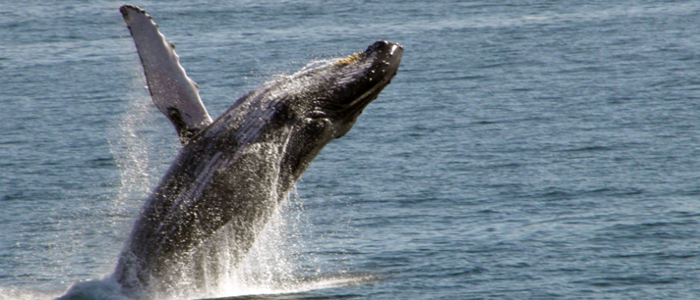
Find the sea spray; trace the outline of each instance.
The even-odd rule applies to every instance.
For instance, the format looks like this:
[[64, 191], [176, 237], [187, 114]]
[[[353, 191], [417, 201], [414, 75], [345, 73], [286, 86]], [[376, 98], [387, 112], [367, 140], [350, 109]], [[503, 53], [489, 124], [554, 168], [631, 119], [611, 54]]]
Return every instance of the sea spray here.
[[115, 222], [114, 226], [124, 233], [125, 238], [133, 221], [141, 208], [144, 200], [152, 190], [160, 176], [179, 146], [177, 142], [169, 138], [172, 133], [172, 129], [166, 126], [158, 112], [153, 106], [149, 97], [145, 81], [137, 76], [140, 66], [134, 65], [133, 78], [140, 78], [133, 80], [126, 96], [128, 102], [119, 124], [110, 131], [110, 147], [120, 174], [120, 180], [117, 195], [113, 202], [114, 214], [119, 217]]
[[[159, 126], [160, 118], [143, 89], [145, 82], [141, 79], [132, 82], [126, 97], [125, 111], [118, 124], [108, 131], [110, 149], [116, 163], [119, 174], [119, 182], [117, 192], [112, 201], [110, 225], [117, 236], [118, 246], [104, 250], [114, 252], [113, 258], [116, 258], [135, 218], [143, 204], [143, 200], [147, 197], [158, 178], [157, 174], [161, 173], [168, 160], [176, 150], [177, 143], [168, 143], [161, 137], [171, 132], [164, 132], [171, 129], [164, 126]], [[57, 299], [65, 300], [84, 299], [123, 300], [128, 298], [122, 294], [120, 285], [106, 273], [102, 279], [77, 282], [70, 286], [63, 296]], [[55, 297], [42, 297], [42, 299], [56, 298]], [[110, 271], [116, 261], [112, 261]]]
[[240, 262], [236, 268], [220, 273], [219, 283], [215, 291], [217, 296], [273, 293], [288, 289], [288, 285], [295, 283], [299, 279], [297, 253], [300, 244], [297, 222], [301, 221], [298, 217], [300, 210], [287, 199], [275, 210], [267, 225], [260, 233], [248, 254]]
[[187, 289], [183, 288], [174, 293], [166, 290], [160, 293], [153, 295], [155, 299], [169, 299], [176, 298], [181, 299], [227, 297], [241, 295], [279, 293], [295, 288], [300, 280], [297, 258], [298, 242], [294, 240], [300, 235], [296, 232], [299, 210], [286, 199], [278, 208], [274, 210], [268, 222], [260, 231], [253, 245], [247, 253], [242, 257], [231, 228], [227, 225], [214, 235], [193, 254], [193, 260], [183, 267], [191, 276], [182, 273], [179, 282], [185, 286], [191, 286]]

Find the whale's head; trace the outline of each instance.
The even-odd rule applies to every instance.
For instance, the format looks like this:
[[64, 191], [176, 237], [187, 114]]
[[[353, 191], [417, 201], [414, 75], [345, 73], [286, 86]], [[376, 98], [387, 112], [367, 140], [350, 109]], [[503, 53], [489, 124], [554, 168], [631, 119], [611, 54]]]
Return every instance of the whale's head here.
[[314, 81], [311, 96], [305, 104], [307, 109], [304, 117], [319, 125], [324, 126], [324, 131], [329, 132], [332, 138], [339, 138], [346, 134], [367, 105], [378, 97], [379, 93], [388, 85], [396, 74], [402, 57], [403, 47], [396, 43], [384, 41], [377, 41], [371, 45], [364, 51], [345, 58], [331, 62], [324, 66], [309, 70], [308, 74], [301, 73], [302, 77], [307, 75], [310, 81]]
[[397, 73], [404, 48], [395, 42], [377, 41], [369, 46], [366, 50], [342, 59], [327, 60], [318, 65], [319, 61], [293, 74], [285, 76], [241, 97], [228, 111], [218, 118], [207, 128], [193, 139], [193, 148], [200, 144], [212, 146], [218, 149], [244, 151], [248, 145], [283, 145], [284, 166], [288, 166], [291, 176], [288, 184], [295, 182], [323, 147], [333, 140], [342, 137], [350, 130], [361, 113], [380, 93], [390, 82]]

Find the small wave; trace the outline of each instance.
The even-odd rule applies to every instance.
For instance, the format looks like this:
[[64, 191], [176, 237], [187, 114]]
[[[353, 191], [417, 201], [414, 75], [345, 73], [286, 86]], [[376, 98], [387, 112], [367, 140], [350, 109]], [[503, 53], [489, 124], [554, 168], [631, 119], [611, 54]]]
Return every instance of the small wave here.
[[306, 298], [304, 293], [311, 291], [324, 289], [365, 285], [375, 283], [379, 281], [379, 277], [375, 275], [363, 274], [338, 274], [336, 275], [327, 275], [315, 277], [304, 278], [288, 282], [280, 282], [275, 286], [250, 286], [242, 291], [232, 291], [218, 296], [214, 298], [204, 298], [199, 300], [229, 300], [252, 299], [302, 299]]
[[358, 286], [375, 283], [379, 281], [379, 277], [375, 275], [363, 274], [344, 274], [342, 275], [335, 275], [322, 277], [312, 278], [302, 281], [300, 285], [297, 287], [298, 291], [305, 291], [321, 289], [341, 287]]
[[575, 283], [598, 287], [621, 287], [628, 286], [651, 285], [664, 285], [673, 284], [681, 281], [684, 279], [677, 277], [667, 277], [651, 274], [645, 274], [643, 275], [624, 276], [616, 277], [603, 277], [577, 281]]

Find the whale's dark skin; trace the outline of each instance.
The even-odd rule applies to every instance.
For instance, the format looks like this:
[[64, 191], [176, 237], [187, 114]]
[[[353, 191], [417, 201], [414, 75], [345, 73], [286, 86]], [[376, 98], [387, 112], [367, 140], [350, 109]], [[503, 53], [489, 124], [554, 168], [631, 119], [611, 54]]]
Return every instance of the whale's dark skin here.
[[[280, 202], [284, 200], [309, 165], [325, 145], [347, 133], [363, 110], [390, 82], [396, 73], [401, 59], [403, 48], [394, 42], [378, 41], [362, 52], [346, 59], [327, 62], [323, 65], [287, 76], [241, 97], [223, 115], [211, 122], [203, 106], [194, 110], [201, 115], [189, 121], [181, 119], [191, 110], [176, 103], [162, 110], [161, 104], [168, 101], [167, 97], [157, 100], [154, 91], [161, 86], [149, 77], [159, 66], [147, 65], [147, 53], [139, 51], [154, 101], [174, 124], [184, 145], [172, 165], [148, 199], [141, 215], [135, 223], [130, 239], [120, 257], [114, 277], [123, 287], [126, 295], [137, 295], [154, 287], [161, 289], [176, 289], [179, 284], [173, 274], [184, 271], [179, 269], [206, 240], [224, 227], [235, 241], [237, 260], [244, 256], [255, 240], [257, 232], [265, 225]], [[136, 41], [136, 35], [129, 20], [143, 11], [133, 6], [125, 6], [121, 9]]]

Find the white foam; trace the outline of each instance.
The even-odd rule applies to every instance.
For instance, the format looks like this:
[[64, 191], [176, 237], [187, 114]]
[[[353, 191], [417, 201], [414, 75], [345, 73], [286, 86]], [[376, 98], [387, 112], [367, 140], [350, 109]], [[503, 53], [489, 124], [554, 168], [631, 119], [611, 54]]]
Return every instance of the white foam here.
[[25, 300], [48, 299], [54, 299], [62, 294], [59, 293], [53, 293], [40, 291], [30, 290], [21, 290], [14, 288], [0, 287], [0, 300]]

